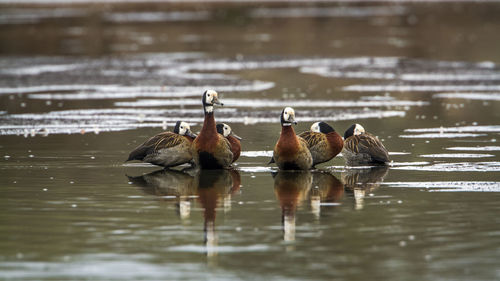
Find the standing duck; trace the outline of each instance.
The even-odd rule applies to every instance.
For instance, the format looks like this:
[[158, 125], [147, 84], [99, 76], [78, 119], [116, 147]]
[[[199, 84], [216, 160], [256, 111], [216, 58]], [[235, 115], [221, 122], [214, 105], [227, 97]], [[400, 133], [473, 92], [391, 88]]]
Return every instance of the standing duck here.
[[291, 124], [298, 124], [295, 120], [295, 113], [292, 107], [286, 107], [281, 114], [281, 124], [282, 128], [280, 137], [274, 148], [273, 157], [270, 163], [275, 162], [280, 170], [307, 170], [311, 168], [313, 163], [313, 160], [306, 141], [301, 137], [297, 136]]
[[165, 167], [171, 167], [191, 162], [193, 158], [191, 152], [191, 145], [196, 136], [196, 135], [191, 132], [189, 124], [179, 121], [176, 124], [173, 132], [163, 132], [154, 136], [139, 146], [131, 152], [127, 160], [127, 161], [138, 160]]
[[354, 124], [346, 130], [344, 137], [344, 147], [342, 151], [342, 154], [348, 166], [369, 164], [367, 165], [386, 165], [389, 161], [388, 151], [387, 150], [379, 139], [371, 134], [367, 133], [363, 127], [359, 124]]
[[218, 99], [218, 93], [213, 90], [206, 90], [202, 97], [202, 102], [205, 116], [203, 126], [199, 134], [193, 142], [192, 149], [194, 163], [201, 169], [221, 169], [230, 167], [233, 159], [230, 142], [224, 137], [217, 133], [216, 125], [214, 115], [214, 105], [223, 105]]
[[344, 142], [341, 136], [328, 124], [324, 122], [317, 122], [311, 125], [310, 131], [303, 132], [299, 136], [303, 138], [307, 143], [313, 159], [313, 167], [318, 164], [326, 162], [330, 160], [342, 151], [343, 146]]
[[241, 151], [241, 142], [240, 144], [241, 137], [237, 136], [232, 130], [230, 126], [224, 123], [220, 123], [216, 125], [217, 131], [217, 132], [225, 137], [229, 142], [231, 146], [231, 152], [233, 153], [233, 157], [232, 162], [233, 163], [239, 158]]

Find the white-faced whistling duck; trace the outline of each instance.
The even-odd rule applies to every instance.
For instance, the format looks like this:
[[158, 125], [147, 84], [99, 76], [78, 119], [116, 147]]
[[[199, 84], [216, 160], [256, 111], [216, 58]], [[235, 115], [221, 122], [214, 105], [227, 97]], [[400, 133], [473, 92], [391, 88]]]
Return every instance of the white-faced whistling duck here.
[[387, 165], [389, 161], [389, 156], [387, 150], [379, 139], [373, 135], [366, 132], [364, 128], [359, 124], [354, 124], [346, 130], [344, 137], [344, 147], [342, 151], [342, 154], [348, 166], [359, 165]]
[[299, 136], [303, 138], [307, 143], [313, 159], [313, 167], [318, 164], [326, 162], [330, 160], [342, 151], [343, 146], [344, 142], [341, 136], [328, 124], [324, 122], [317, 122], [312, 125], [310, 131], [303, 132]]
[[138, 160], [165, 167], [171, 167], [187, 163], [192, 161], [191, 145], [196, 136], [196, 135], [191, 132], [189, 124], [179, 121], [176, 124], [173, 132], [162, 132], [152, 137], [131, 152], [127, 161]]
[[214, 105], [223, 105], [218, 98], [218, 93], [213, 90], [206, 90], [202, 97], [202, 102], [205, 116], [203, 126], [199, 134], [193, 142], [192, 148], [193, 152], [193, 159], [196, 165], [197, 166], [202, 169], [219, 169], [228, 168], [231, 166], [233, 155], [229, 141], [224, 137], [217, 133], [216, 124], [214, 116]]
[[280, 170], [307, 170], [311, 168], [313, 163], [312, 157], [305, 140], [295, 134], [292, 124], [298, 124], [295, 120], [295, 113], [292, 107], [286, 107], [281, 114], [281, 124], [282, 128], [280, 137], [274, 148], [273, 157], [270, 163], [275, 162]]
[[240, 137], [233, 132], [231, 127], [228, 125], [224, 123], [220, 123], [216, 125], [217, 131], [218, 133], [222, 135], [230, 142], [231, 146], [231, 150], [233, 154], [233, 158], [232, 160], [233, 164], [239, 157], [241, 152], [241, 142], [240, 144], [241, 137]]

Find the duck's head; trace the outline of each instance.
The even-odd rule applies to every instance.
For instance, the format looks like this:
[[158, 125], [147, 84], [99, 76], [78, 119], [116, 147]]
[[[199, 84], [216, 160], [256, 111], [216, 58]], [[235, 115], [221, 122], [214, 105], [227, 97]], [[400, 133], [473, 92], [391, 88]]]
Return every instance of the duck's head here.
[[364, 133], [365, 133], [365, 129], [359, 124], [353, 124], [346, 130], [344, 135], [344, 139], [346, 139], [351, 136], [356, 135], [360, 135]]
[[181, 135], [190, 136], [188, 137], [196, 138], [196, 134], [195, 134], [190, 130], [190, 126], [188, 123], [181, 121], [177, 121], [174, 129], [174, 133]]
[[236, 135], [232, 130], [230, 126], [224, 123], [220, 123], [216, 125], [217, 131], [217, 132], [225, 137], [227, 137], [230, 135], [234, 137], [239, 140], [243, 139], [242, 138]]
[[218, 93], [214, 90], [206, 90], [203, 94], [202, 98], [202, 102], [205, 112], [208, 113], [213, 112], [213, 106], [215, 105], [219, 105], [223, 106], [223, 103], [219, 101], [218, 97]]
[[297, 121], [295, 121], [295, 113], [294, 109], [290, 107], [285, 107], [287, 108], [284, 108], [281, 114], [281, 125], [284, 126], [290, 126], [293, 124], [297, 124]]
[[326, 134], [335, 131], [334, 128], [325, 122], [317, 122], [312, 124], [310, 130], [313, 132], [318, 132]]

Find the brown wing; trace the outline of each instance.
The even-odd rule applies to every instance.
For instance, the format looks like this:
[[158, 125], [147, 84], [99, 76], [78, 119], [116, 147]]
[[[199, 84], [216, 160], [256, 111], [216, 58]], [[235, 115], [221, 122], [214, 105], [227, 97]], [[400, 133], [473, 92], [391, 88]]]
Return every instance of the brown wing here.
[[360, 135], [356, 136], [358, 141], [357, 145], [357, 149], [358, 153], [362, 153], [370, 155], [373, 161], [376, 162], [384, 163], [389, 161], [388, 153], [386, 149], [379, 139], [372, 135], [367, 133]]
[[167, 148], [173, 147], [179, 145], [184, 140], [183, 136], [176, 134], [172, 132], [163, 132], [152, 137], [131, 152], [127, 161], [134, 160], [143, 160], [145, 156], [155, 153], [162, 149]]
[[313, 147], [323, 141], [325, 137], [324, 134], [315, 132], [307, 131], [304, 132], [300, 134], [299, 133], [299, 137], [302, 137], [306, 142], [309, 148]]

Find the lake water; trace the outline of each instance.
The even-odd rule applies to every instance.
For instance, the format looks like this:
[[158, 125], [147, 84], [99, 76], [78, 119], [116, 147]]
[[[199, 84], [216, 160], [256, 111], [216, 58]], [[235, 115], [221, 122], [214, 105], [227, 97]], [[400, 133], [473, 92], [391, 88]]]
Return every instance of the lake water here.
[[[0, 0], [0, 280], [473, 280], [500, 280], [500, 69], [500, 3], [431, 3], [263, 2], [153, 3], [66, 5], [51, 1], [25, 1], [39, 4], [17, 4]], [[177, 120], [188, 121], [195, 132], [202, 127], [201, 93], [209, 87], [218, 91], [225, 107], [216, 108], [215, 120], [228, 123], [242, 139], [243, 152], [233, 171], [167, 171], [142, 163], [123, 163], [129, 152], [155, 133], [171, 129]], [[298, 133], [308, 129], [312, 122], [326, 121], [342, 134], [352, 123], [359, 123], [382, 140], [390, 152], [392, 163], [388, 168], [346, 167], [340, 155], [310, 172], [280, 172], [267, 163], [280, 132], [279, 115], [284, 106], [294, 106], [299, 124], [295, 128]]]

